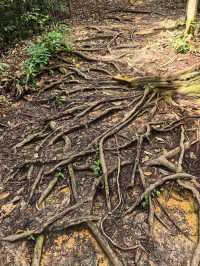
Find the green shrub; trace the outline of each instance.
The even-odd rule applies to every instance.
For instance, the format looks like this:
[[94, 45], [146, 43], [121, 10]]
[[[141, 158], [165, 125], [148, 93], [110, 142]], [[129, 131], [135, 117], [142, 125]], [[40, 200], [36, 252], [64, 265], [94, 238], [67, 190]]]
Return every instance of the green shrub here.
[[32, 27], [34, 30], [34, 28], [38, 28], [38, 29], [42, 28], [50, 22], [51, 20], [49, 15], [42, 14], [40, 9], [32, 9], [34, 10], [30, 12], [27, 12], [20, 17], [21, 23], [24, 27]]
[[175, 49], [177, 53], [185, 54], [186, 53], [190, 51], [190, 45], [188, 41], [183, 37], [179, 37], [175, 39], [173, 46]]
[[68, 41], [68, 33], [64, 33], [64, 31], [52, 31], [42, 36], [40, 40], [36, 43], [31, 43], [27, 49], [27, 50], [29, 57], [25, 64], [24, 68], [26, 76], [26, 80], [32, 79], [38, 73], [46, 66], [48, 65], [50, 57], [57, 52], [62, 49], [66, 51], [70, 51], [71, 50], [71, 46], [69, 40], [68, 42], [64, 41], [67, 39]]
[[13, 40], [20, 38], [25, 38], [31, 34], [41, 32], [45, 26], [51, 22], [55, 22], [61, 19], [66, 18], [69, 14], [68, 10], [69, 6], [68, 0], [0, 0], [0, 49], [4, 48], [6, 44], [13, 42]]
[[50, 54], [49, 50], [45, 47], [43, 43], [38, 43], [36, 44], [32, 43], [28, 48], [27, 50], [28, 54], [30, 57], [25, 63], [25, 72], [28, 80], [36, 75], [44, 66], [48, 64], [49, 60]]
[[59, 50], [63, 42], [62, 43], [64, 36], [63, 38], [63, 33], [55, 31], [51, 31], [53, 32], [49, 32], [48, 34], [44, 35], [41, 41], [41, 45], [44, 45], [50, 53], [54, 53], [55, 51]]

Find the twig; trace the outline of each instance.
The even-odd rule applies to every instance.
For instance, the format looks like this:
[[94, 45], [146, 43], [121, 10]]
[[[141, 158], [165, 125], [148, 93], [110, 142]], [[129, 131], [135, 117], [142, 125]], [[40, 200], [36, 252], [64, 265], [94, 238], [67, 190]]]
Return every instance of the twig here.
[[33, 257], [32, 261], [31, 266], [40, 266], [41, 259], [42, 255], [42, 252], [44, 240], [44, 234], [43, 236], [42, 234], [38, 236], [35, 244]]
[[[154, 219], [155, 213], [153, 204], [151, 195], [150, 193], [148, 197], [149, 205], [149, 213], [148, 217], [149, 229], [149, 236], [152, 237], [153, 235], [153, 229]], [[146, 190], [146, 183], [144, 174], [142, 169], [140, 165], [139, 164], [138, 168], [140, 175], [141, 182], [144, 190], [145, 188]]]
[[102, 170], [104, 178], [104, 183], [106, 199], [107, 206], [109, 213], [111, 210], [111, 205], [110, 196], [109, 187], [108, 178], [108, 174], [105, 158], [104, 154], [103, 145], [105, 138], [104, 136], [100, 141], [99, 146], [99, 158], [101, 165]]
[[135, 177], [136, 171], [138, 167], [140, 161], [141, 151], [143, 140], [145, 138], [141, 135], [142, 136], [138, 136], [137, 139], [137, 150], [136, 157], [135, 159], [133, 168], [131, 178], [130, 187], [133, 187], [135, 183]]
[[36, 132], [38, 133], [34, 133], [29, 135], [23, 139], [24, 140], [20, 142], [13, 147], [13, 150], [16, 152], [18, 148], [20, 148], [24, 146], [25, 145], [30, 142], [37, 137], [41, 135], [42, 132]]
[[35, 166], [31, 165], [28, 170], [27, 177], [28, 181], [29, 180], [31, 179], [31, 175], [33, 171], [34, 167]]
[[182, 164], [184, 156], [185, 150], [184, 143], [185, 137], [185, 133], [184, 135], [185, 131], [183, 125], [181, 127], [181, 133], [180, 146], [180, 150], [181, 150], [178, 162], [177, 171], [177, 172], [181, 172], [182, 170]]
[[59, 178], [59, 177], [57, 174], [49, 183], [45, 190], [43, 191], [37, 203], [37, 205], [39, 208], [42, 202], [43, 202], [53, 189], [57, 182], [58, 182]]
[[[119, 180], [121, 169], [121, 161], [120, 157], [119, 150], [117, 150], [118, 157], [117, 162], [117, 178], [116, 176], [117, 187], [118, 197], [119, 201], [115, 208], [111, 211], [114, 212], [118, 209], [122, 202], [122, 197], [121, 193]], [[118, 142], [117, 137], [115, 137], [116, 139], [116, 144], [118, 148]]]
[[39, 171], [37, 176], [32, 186], [29, 199], [29, 202], [32, 197], [35, 191], [35, 190], [41, 179], [44, 168], [44, 166], [42, 166]]

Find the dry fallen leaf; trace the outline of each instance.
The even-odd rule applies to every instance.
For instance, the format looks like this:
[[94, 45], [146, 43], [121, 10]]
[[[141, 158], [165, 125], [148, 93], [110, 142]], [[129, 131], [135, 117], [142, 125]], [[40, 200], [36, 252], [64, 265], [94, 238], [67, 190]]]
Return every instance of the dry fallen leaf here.
[[0, 217], [1, 219], [6, 217], [10, 215], [12, 211], [16, 208], [17, 205], [15, 205], [12, 203], [8, 203], [4, 205], [3, 205], [0, 210]]
[[152, 175], [152, 172], [144, 172], [144, 175], [148, 176]]
[[161, 142], [165, 142], [165, 140], [159, 137], [156, 137], [157, 140]]
[[0, 200], [6, 199], [10, 194], [9, 192], [1, 192], [0, 195]]

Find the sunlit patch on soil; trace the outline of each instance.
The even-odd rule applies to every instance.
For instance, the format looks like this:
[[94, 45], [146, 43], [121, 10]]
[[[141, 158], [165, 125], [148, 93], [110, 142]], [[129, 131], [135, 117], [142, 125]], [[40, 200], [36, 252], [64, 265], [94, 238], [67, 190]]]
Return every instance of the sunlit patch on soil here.
[[58, 265], [77, 265], [77, 256], [80, 262], [84, 265], [97, 265], [91, 263], [97, 263], [98, 266], [109, 266], [108, 261], [104, 255], [96, 241], [87, 229], [80, 229], [82, 230], [71, 232], [73, 233], [58, 235], [53, 241], [53, 245], [44, 248], [44, 253], [42, 259], [41, 266]]

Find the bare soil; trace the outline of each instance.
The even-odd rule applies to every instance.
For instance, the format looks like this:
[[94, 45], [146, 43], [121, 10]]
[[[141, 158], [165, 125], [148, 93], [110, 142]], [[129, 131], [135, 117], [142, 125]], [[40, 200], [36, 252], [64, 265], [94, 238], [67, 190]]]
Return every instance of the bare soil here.
[[[200, 119], [199, 106], [194, 100], [167, 89], [157, 90], [150, 84], [136, 88], [116, 80], [114, 77], [142, 77], [148, 75], [166, 75], [182, 70], [199, 62], [198, 45], [195, 53], [175, 54], [171, 41], [184, 29], [176, 22], [184, 18], [184, 3], [180, 1], [153, 1], [139, 1], [134, 5], [111, 1], [99, 1], [94, 5], [93, 1], [84, 1], [81, 12], [78, 4], [73, 3], [74, 14], [71, 20], [74, 52], [70, 55], [63, 52], [52, 58], [49, 67], [37, 77], [35, 88], [16, 85], [16, 79], [26, 58], [25, 47], [27, 42], [22, 42], [2, 56], [3, 61], [11, 64], [11, 74], [15, 79], [2, 77], [0, 103], [0, 227], [0, 265], [30, 265], [36, 253], [34, 249], [39, 242], [39, 236], [44, 238], [43, 246], [38, 249], [42, 253], [40, 264], [44, 266], [79, 266], [135, 265], [178, 266], [197, 265], [199, 257], [194, 251], [198, 251], [199, 181], [200, 161], [199, 157]], [[158, 158], [164, 160], [151, 164], [152, 160]], [[171, 156], [166, 152], [173, 151]]]

